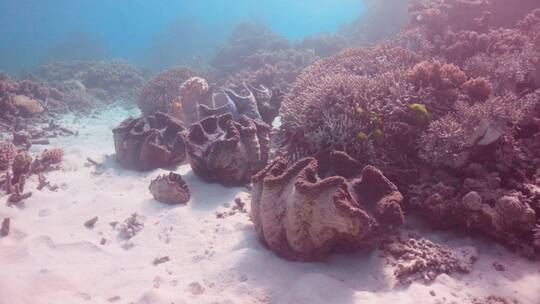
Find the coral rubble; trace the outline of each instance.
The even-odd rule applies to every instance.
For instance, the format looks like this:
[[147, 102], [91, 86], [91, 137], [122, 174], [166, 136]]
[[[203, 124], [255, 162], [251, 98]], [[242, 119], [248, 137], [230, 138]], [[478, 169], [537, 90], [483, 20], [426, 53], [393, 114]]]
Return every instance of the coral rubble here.
[[465, 247], [454, 250], [443, 245], [434, 243], [426, 239], [420, 239], [410, 238], [404, 241], [399, 239], [384, 241], [381, 247], [390, 260], [390, 264], [395, 267], [394, 275], [400, 283], [411, 283], [416, 280], [422, 280], [426, 282], [432, 282], [439, 274], [464, 273], [470, 273], [473, 264], [477, 258], [476, 250], [472, 247]]
[[251, 204], [251, 217], [260, 240], [279, 255], [290, 260], [318, 260], [333, 252], [347, 251], [362, 248], [373, 248], [384, 234], [403, 224], [402, 202], [403, 198], [395, 186], [376, 167], [368, 166], [361, 171], [353, 170], [361, 165], [342, 152], [331, 153], [331, 167], [328, 171], [328, 177], [320, 177], [317, 173], [319, 169], [318, 162], [313, 158], [306, 158], [289, 165], [286, 160], [279, 158], [271, 163], [263, 170], [253, 177], [253, 184]]
[[142, 171], [151, 170], [157, 168], [178, 164], [185, 160], [186, 155], [185, 144], [185, 128], [182, 122], [164, 113], [156, 112], [155, 114], [137, 118], [129, 118], [124, 121], [117, 127], [113, 131], [116, 154], [116, 161], [126, 168]]

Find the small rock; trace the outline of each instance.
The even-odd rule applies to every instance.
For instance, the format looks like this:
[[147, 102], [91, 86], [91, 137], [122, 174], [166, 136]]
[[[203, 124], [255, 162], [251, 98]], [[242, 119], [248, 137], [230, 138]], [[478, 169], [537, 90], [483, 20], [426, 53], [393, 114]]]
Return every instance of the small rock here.
[[152, 265], [156, 266], [160, 264], [165, 263], [171, 260], [170, 259], [168, 256], [163, 256], [165, 257], [155, 258]]
[[495, 270], [499, 271], [503, 272], [501, 271], [506, 271], [506, 267], [502, 264], [500, 262], [494, 261], [492, 265]]
[[187, 290], [191, 292], [194, 295], [199, 295], [203, 293], [205, 289], [204, 288], [199, 282], [193, 282], [188, 285]]
[[429, 293], [430, 295], [435, 297], [436, 295], [435, 291], [431, 290], [430, 291]]
[[89, 229], [93, 229], [95, 225], [98, 220], [98, 217], [96, 216], [88, 220], [84, 223], [84, 226]]
[[2, 223], [0, 230], [0, 236], [2, 237], [6, 237], [9, 235], [10, 231], [10, 218], [5, 218]]
[[102, 238], [100, 241], [100, 245], [105, 245], [107, 241], [105, 238]]

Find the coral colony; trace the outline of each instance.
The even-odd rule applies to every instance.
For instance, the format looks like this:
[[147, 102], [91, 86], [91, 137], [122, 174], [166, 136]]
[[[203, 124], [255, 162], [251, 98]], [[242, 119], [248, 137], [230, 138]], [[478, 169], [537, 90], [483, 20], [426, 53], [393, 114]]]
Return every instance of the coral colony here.
[[[139, 106], [140, 116], [127, 118], [112, 130], [110, 144], [115, 146], [114, 164], [89, 160], [92, 165], [150, 174], [161, 168], [171, 173], [152, 175], [147, 194], [167, 205], [199, 204], [205, 188], [191, 184], [197, 181], [250, 189], [245, 205], [240, 198], [242, 212], [220, 213], [222, 222], [237, 216], [250, 217], [250, 233], [257, 236], [264, 248], [291, 262], [327, 261], [332, 255], [379, 250], [394, 268], [395, 279], [405, 284], [420, 280], [429, 283], [442, 273], [470, 272], [481, 253], [458, 254], [449, 247], [407, 231], [419, 220], [430, 232], [442, 229], [474, 236], [481, 235], [531, 261], [540, 258], [540, 7], [538, 1], [523, 1], [523, 5], [504, 0], [442, 0], [434, 1], [412, 1], [409, 7], [410, 20], [395, 36], [360, 47], [352, 34], [313, 36], [294, 44], [263, 26], [248, 23], [239, 25], [225, 44], [218, 49], [207, 71], [175, 66], [150, 77], [126, 61], [62, 61], [45, 64], [22, 80], [0, 75], [0, 186], [7, 205], [21, 207], [37, 191], [62, 192], [54, 182], [65, 183], [55, 171], [64, 170], [63, 161], [71, 156], [50, 143], [54, 138], [76, 136], [76, 132], [55, 122], [66, 113], [83, 116], [121, 101], [121, 107]], [[150, 219], [133, 214], [116, 227], [129, 249], [137, 234], [151, 225]], [[19, 222], [1, 214], [0, 240], [17, 232]], [[191, 171], [175, 171], [180, 164], [189, 164]], [[86, 227], [99, 225], [96, 216]]]

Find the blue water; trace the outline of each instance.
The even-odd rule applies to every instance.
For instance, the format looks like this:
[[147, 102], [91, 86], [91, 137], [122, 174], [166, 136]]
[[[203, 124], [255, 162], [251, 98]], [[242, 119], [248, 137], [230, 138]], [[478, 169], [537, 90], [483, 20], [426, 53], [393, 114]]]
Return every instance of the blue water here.
[[[166, 41], [178, 36], [179, 29], [185, 25], [186, 32], [181, 35], [186, 42], [185, 48], [191, 50], [178, 50], [191, 56], [201, 48], [200, 53], [205, 55], [218, 44], [224, 42], [235, 25], [243, 21], [253, 21], [267, 25], [277, 32], [293, 40], [299, 40], [306, 36], [324, 32], [334, 33], [342, 24], [353, 20], [361, 14], [363, 7], [361, 0], [104, 0], [0, 0], [0, 70], [15, 72], [30, 70], [40, 63], [51, 59], [80, 59], [76, 57], [122, 57], [143, 65], [152, 54], [149, 50]], [[69, 38], [80, 38], [81, 50], [77, 52], [62, 52], [62, 44], [73, 43]], [[170, 45], [178, 48], [181, 43], [177, 42]], [[87, 46], [88, 41], [95, 41]]]

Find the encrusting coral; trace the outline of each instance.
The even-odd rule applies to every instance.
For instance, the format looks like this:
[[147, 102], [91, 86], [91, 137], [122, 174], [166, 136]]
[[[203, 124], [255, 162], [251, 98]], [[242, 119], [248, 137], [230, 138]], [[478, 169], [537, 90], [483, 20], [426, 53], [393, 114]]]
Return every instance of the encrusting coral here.
[[190, 198], [190, 193], [189, 189], [187, 185], [180, 175], [173, 172], [171, 172], [167, 175], [161, 175], [152, 181], [149, 187], [151, 193], [155, 199], [163, 203], [170, 204], [184, 204], [188, 202]]
[[185, 160], [186, 155], [185, 144], [185, 128], [182, 122], [164, 113], [156, 112], [155, 114], [137, 118], [129, 118], [124, 121], [117, 127], [113, 131], [116, 154], [116, 160], [125, 168], [142, 171], [146, 171], [161, 167], [178, 164]]
[[361, 165], [343, 152], [333, 152], [330, 157], [332, 166], [324, 177], [319, 177], [318, 173], [319, 169], [317, 160], [313, 158], [306, 158], [289, 165], [285, 159], [279, 158], [272, 162], [263, 170], [253, 177], [251, 208], [251, 217], [260, 240], [279, 255], [287, 259], [305, 261], [322, 259], [332, 252], [340, 252], [363, 248], [373, 248], [388, 231], [403, 224], [402, 196], [395, 186], [375, 167], [367, 166], [362, 170], [357, 170]]
[[191, 126], [186, 142], [188, 159], [193, 171], [207, 182], [217, 182], [229, 186], [243, 185], [249, 182], [251, 177], [265, 166], [268, 160], [269, 152], [269, 141], [270, 127], [261, 121], [251, 119], [243, 114], [236, 122], [229, 113], [219, 116], [210, 116]]

